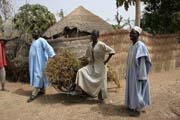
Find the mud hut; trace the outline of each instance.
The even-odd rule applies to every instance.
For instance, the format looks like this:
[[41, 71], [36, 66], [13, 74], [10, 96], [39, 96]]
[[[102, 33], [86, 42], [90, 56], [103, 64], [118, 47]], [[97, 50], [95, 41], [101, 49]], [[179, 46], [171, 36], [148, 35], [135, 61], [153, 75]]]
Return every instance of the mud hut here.
[[47, 30], [44, 34], [44, 36], [50, 37], [54, 35], [55, 36], [57, 35], [67, 37], [65, 38], [76, 37], [85, 36], [90, 34], [90, 33], [93, 29], [97, 29], [100, 30], [101, 34], [103, 32], [108, 32], [113, 31], [113, 29], [111, 25], [99, 17], [89, 11], [83, 7], [81, 6], [80, 6], [77, 8], [69, 14], [63, 18], [58, 22]]

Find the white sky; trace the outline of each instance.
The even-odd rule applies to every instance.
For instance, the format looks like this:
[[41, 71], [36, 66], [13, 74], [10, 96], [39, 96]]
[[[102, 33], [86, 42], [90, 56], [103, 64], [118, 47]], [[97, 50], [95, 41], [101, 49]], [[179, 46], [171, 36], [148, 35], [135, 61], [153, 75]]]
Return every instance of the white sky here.
[[[62, 8], [65, 16], [71, 12], [76, 8], [81, 5], [82, 6], [103, 19], [112, 24], [116, 24], [115, 17], [114, 17], [116, 13], [116, 0], [12, 0], [16, 10], [14, 11], [17, 11], [19, 7], [26, 3], [26, 2], [31, 4], [35, 4], [37, 3], [46, 6], [48, 9], [50, 11], [56, 15]], [[123, 19], [127, 19], [130, 18], [130, 20], [134, 20], [135, 18], [135, 10], [134, 6], [131, 6], [129, 10], [127, 11], [124, 10], [124, 7], [121, 7], [118, 9], [121, 16], [123, 16]], [[144, 8], [144, 7], [143, 3], [141, 6]], [[142, 7], [141, 9], [143, 10]]]

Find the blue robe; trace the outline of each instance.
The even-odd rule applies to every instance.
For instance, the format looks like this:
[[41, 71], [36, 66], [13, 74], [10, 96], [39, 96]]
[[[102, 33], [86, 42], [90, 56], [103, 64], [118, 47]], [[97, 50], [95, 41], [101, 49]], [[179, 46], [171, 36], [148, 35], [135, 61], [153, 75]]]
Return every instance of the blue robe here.
[[46, 75], [45, 74], [45, 70], [44, 72], [48, 59], [48, 57], [52, 57], [55, 56], [55, 53], [53, 49], [44, 38], [40, 38], [38, 39], [33, 41], [31, 47], [30, 46], [29, 57], [29, 66], [30, 78], [30, 82], [31, 86], [38, 88], [47, 87], [48, 85], [48, 80]]
[[150, 70], [151, 66], [151, 61], [149, 53], [147, 48], [143, 42], [139, 41], [137, 41], [136, 44], [132, 45], [129, 49], [128, 51], [128, 55], [126, 71], [126, 85], [125, 100], [125, 104], [128, 108], [138, 110], [140, 110], [146, 106], [150, 104], [150, 96], [149, 85], [148, 74]]

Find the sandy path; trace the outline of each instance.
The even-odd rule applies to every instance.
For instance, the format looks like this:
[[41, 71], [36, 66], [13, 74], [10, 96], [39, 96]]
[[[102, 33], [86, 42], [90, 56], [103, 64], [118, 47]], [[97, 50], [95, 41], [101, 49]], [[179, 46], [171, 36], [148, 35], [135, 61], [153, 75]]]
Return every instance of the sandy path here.
[[108, 99], [106, 100], [106, 104], [99, 104], [97, 99], [87, 98], [89, 99], [80, 99], [77, 97], [73, 97], [62, 94], [57, 93], [52, 87], [49, 87], [46, 95], [40, 97], [36, 100], [31, 103], [27, 103], [28, 96], [30, 95], [31, 89], [28, 84], [20, 83], [7, 83], [7, 87], [11, 92], [0, 92], [0, 120], [129, 120], [133, 119], [150, 120], [180, 120], [180, 67], [178, 69], [166, 72], [156, 73], [150, 73], [151, 95], [152, 105], [147, 108], [146, 113], [142, 113], [139, 117], [130, 117], [126, 109], [123, 105], [124, 99], [125, 81], [121, 81], [121, 88], [117, 89], [112, 87], [116, 87], [113, 83], [109, 83], [109, 90]]

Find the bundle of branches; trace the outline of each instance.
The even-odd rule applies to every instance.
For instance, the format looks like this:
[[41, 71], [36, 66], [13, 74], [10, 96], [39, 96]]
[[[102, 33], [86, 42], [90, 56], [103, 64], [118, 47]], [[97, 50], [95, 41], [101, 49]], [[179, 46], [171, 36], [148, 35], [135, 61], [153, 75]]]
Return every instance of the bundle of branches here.
[[79, 60], [75, 57], [75, 55], [71, 53], [71, 52], [66, 49], [60, 49], [57, 51], [57, 55], [54, 58], [49, 60], [46, 69], [46, 73], [50, 82], [58, 89], [62, 91], [65, 91], [70, 90], [73, 85], [74, 85], [75, 81], [76, 74], [80, 66]]
[[[59, 91], [67, 91], [72, 90], [75, 84], [75, 80], [77, 71], [82, 67], [88, 64], [88, 60], [84, 57], [78, 59], [77, 57], [68, 50], [66, 49], [60, 49], [57, 51], [57, 55], [54, 58], [49, 60], [46, 69], [46, 73], [50, 82], [53, 86], [54, 87]], [[114, 81], [115, 83], [118, 87], [120, 86], [116, 76], [115, 71], [114, 73], [110, 67], [109, 66], [108, 75], [108, 81]]]

